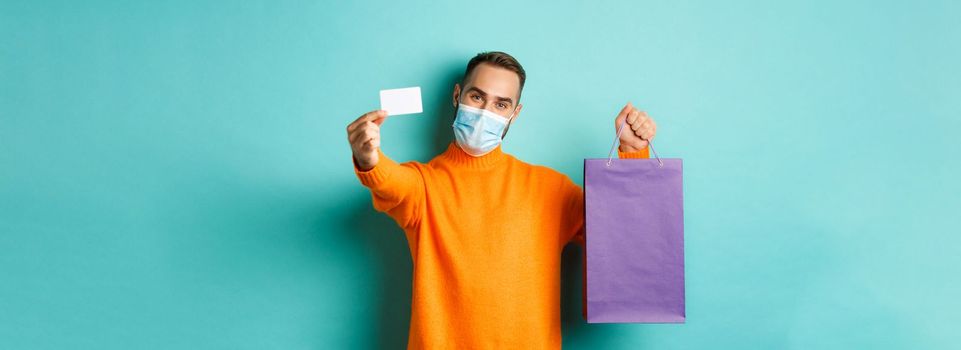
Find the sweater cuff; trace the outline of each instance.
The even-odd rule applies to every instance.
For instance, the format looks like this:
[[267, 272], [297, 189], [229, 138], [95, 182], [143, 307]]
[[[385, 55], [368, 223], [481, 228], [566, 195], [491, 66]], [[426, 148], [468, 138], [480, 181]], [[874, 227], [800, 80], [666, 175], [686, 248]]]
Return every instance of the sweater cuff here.
[[622, 159], [645, 159], [650, 158], [649, 153], [649, 147], [645, 147], [639, 150], [631, 152], [622, 152], [618, 147], [618, 157]]
[[367, 187], [373, 187], [385, 181], [389, 178], [391, 168], [397, 165], [397, 163], [388, 157], [378, 147], [377, 151], [378, 155], [378, 163], [372, 168], [365, 171], [360, 169], [355, 158], [352, 156], [355, 174], [363, 185]]

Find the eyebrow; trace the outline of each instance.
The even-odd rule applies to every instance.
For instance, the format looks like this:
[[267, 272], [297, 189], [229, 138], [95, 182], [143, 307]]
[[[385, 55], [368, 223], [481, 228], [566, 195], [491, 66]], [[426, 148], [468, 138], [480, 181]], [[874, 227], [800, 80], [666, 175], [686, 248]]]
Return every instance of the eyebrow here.
[[[480, 89], [473, 86], [472, 86], [467, 90], [470, 91], [474, 91], [485, 97], [489, 95], [484, 91]], [[513, 101], [511, 98], [495, 96], [496, 100], [502, 102], [506, 102], [512, 105], [513, 105]]]

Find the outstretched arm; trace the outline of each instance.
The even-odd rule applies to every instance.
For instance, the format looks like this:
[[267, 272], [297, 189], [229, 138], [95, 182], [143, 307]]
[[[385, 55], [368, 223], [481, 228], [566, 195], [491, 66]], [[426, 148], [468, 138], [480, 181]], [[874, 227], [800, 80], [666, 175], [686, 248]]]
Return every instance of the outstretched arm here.
[[361, 183], [371, 191], [374, 208], [391, 216], [401, 227], [409, 228], [419, 224], [425, 202], [425, 193], [424, 180], [418, 163], [410, 163], [398, 164], [384, 154], [380, 148], [380, 126], [386, 118], [386, 111], [374, 111], [363, 115], [348, 126], [347, 131], [353, 154], [354, 170]]

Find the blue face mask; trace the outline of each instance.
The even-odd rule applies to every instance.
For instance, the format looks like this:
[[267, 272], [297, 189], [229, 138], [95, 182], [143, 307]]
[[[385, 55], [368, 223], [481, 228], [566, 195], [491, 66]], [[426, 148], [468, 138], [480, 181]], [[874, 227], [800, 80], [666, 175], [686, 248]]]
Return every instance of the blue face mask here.
[[458, 107], [455, 120], [453, 126], [456, 143], [463, 150], [470, 155], [476, 157], [482, 156], [488, 153], [497, 147], [501, 143], [511, 119], [503, 117], [485, 109], [480, 109], [462, 104], [461, 102]]

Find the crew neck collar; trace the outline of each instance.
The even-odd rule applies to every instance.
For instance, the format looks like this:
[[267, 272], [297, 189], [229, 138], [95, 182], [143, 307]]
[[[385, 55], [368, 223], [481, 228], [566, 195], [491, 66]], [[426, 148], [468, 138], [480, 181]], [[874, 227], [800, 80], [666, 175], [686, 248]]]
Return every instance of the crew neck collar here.
[[465, 166], [469, 168], [484, 168], [489, 167], [503, 160], [508, 155], [503, 152], [500, 144], [488, 153], [478, 157], [473, 156], [467, 153], [458, 146], [455, 142], [451, 142], [448, 146], [447, 150], [441, 155], [451, 163]]

